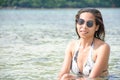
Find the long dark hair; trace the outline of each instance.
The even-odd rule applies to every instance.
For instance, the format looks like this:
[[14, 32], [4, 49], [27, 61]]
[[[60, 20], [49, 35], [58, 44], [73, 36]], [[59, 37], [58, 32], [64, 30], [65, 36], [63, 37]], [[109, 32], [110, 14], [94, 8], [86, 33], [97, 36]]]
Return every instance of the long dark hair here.
[[[94, 37], [99, 39], [103, 41], [104, 41], [105, 36], [105, 32], [103, 20], [101, 13], [99, 10], [91, 8], [84, 8], [80, 10], [79, 10], [75, 17], [75, 26], [77, 24], [77, 20], [78, 20], [80, 15], [82, 14], [80, 13], [88, 12], [92, 13], [95, 17], [96, 25], [99, 25], [99, 27], [98, 31], [95, 32]], [[77, 35], [78, 35], [78, 38], [80, 38], [80, 37], [77, 31], [77, 27], [75, 27]]]

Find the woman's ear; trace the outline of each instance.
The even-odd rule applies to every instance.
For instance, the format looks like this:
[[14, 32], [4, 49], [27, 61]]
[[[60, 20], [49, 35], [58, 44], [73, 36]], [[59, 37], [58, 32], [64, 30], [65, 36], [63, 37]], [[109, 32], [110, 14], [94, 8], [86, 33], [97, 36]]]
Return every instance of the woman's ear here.
[[98, 31], [99, 27], [99, 25], [96, 26], [96, 31]]

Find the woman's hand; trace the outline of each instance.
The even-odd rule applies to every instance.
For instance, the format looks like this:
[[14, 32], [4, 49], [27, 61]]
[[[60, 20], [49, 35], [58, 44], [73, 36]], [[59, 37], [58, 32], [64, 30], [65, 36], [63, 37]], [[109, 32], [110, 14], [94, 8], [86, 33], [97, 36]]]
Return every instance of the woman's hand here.
[[64, 74], [60, 80], [75, 80], [77, 78], [73, 75], [69, 74]]
[[64, 74], [60, 80], [88, 80], [86, 78], [82, 77], [78, 78], [75, 76], [71, 74]]

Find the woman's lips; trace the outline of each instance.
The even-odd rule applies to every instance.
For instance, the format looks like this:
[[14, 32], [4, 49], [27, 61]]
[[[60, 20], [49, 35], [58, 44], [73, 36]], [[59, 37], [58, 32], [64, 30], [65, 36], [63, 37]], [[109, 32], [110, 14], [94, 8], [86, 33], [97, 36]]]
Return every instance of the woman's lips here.
[[80, 31], [80, 33], [85, 34], [89, 33], [86, 31]]

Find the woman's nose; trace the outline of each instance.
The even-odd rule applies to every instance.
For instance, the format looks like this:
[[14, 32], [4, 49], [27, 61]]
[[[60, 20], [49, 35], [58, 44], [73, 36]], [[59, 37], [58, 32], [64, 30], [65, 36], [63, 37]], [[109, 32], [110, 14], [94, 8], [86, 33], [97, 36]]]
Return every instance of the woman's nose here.
[[82, 23], [82, 27], [85, 28], [87, 27], [86, 22], [83, 24]]

